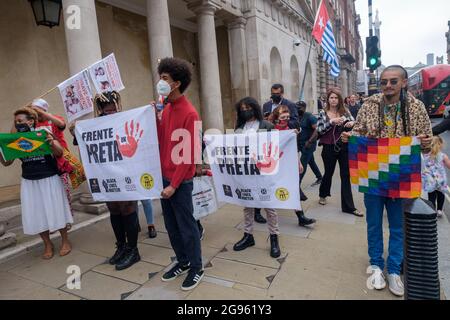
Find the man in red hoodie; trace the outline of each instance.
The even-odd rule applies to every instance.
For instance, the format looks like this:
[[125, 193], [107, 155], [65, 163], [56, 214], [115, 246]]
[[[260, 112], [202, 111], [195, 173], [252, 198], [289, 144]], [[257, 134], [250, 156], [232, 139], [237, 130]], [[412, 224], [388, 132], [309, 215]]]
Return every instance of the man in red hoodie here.
[[162, 110], [158, 110], [157, 121], [162, 173], [164, 189], [161, 194], [161, 202], [165, 224], [171, 244], [177, 258], [177, 264], [162, 276], [162, 281], [170, 281], [187, 272], [188, 274], [182, 285], [181, 290], [190, 290], [196, 287], [204, 275], [201, 254], [200, 235], [198, 227], [193, 215], [193, 204], [192, 200], [193, 180], [196, 167], [194, 159], [195, 148], [198, 144], [193, 142], [200, 137], [200, 132], [196, 132], [195, 122], [200, 121], [197, 111], [183, 94], [191, 81], [192, 75], [189, 63], [183, 60], [175, 58], [166, 58], [161, 60], [158, 69], [160, 80], [157, 86], [158, 95], [166, 97], [165, 102]]

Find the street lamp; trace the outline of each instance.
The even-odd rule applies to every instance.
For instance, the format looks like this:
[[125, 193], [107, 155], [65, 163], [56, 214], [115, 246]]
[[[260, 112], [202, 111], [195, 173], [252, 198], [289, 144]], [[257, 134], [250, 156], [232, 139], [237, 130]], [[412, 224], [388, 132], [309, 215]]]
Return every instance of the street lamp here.
[[59, 25], [62, 7], [62, 0], [28, 0], [31, 4], [35, 19], [37, 25], [47, 26], [51, 28]]

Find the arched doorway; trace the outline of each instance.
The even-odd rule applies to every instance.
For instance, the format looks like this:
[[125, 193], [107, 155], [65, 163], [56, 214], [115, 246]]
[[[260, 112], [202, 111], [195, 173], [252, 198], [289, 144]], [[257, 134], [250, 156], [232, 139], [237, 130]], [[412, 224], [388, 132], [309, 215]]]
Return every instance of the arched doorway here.
[[306, 72], [305, 76], [306, 76], [304, 88], [304, 94], [303, 92], [304, 101], [307, 103], [308, 107], [312, 108], [315, 105], [313, 97], [313, 91], [312, 72], [311, 65], [309, 61], [308, 60], [306, 67]]

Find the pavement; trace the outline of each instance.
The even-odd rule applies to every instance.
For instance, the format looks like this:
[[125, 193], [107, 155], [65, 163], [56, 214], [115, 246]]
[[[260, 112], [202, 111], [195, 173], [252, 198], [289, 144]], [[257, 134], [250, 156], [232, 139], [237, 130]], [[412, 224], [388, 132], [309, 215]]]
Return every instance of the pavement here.
[[[32, 300], [43, 299], [136, 300], [175, 299], [180, 300], [251, 299], [265, 300], [276, 299], [370, 300], [401, 300], [390, 293], [387, 288], [381, 291], [369, 290], [366, 285], [368, 263], [365, 219], [340, 212], [340, 183], [337, 170], [333, 181], [332, 196], [325, 207], [318, 204], [318, 187], [308, 187], [315, 180], [309, 168], [304, 183], [304, 192], [310, 199], [302, 204], [307, 216], [319, 220], [312, 228], [299, 227], [293, 211], [279, 210], [281, 258], [275, 260], [269, 256], [270, 245], [266, 225], [255, 224], [255, 246], [240, 252], [233, 252], [232, 245], [242, 238], [243, 215], [241, 206], [225, 205], [216, 213], [201, 220], [205, 230], [205, 236], [202, 242], [202, 253], [205, 271], [205, 279], [194, 289], [186, 293], [180, 289], [184, 276], [170, 282], [163, 282], [159, 279], [165, 271], [173, 265], [175, 258], [164, 225], [159, 201], [154, 201], [155, 222], [158, 233], [157, 239], [147, 238], [144, 213], [140, 214], [142, 230], [138, 245], [142, 260], [127, 270], [117, 271], [106, 261], [114, 252], [114, 237], [107, 214], [76, 224], [70, 234], [73, 250], [68, 256], [44, 260], [40, 258], [43, 248], [39, 239], [32, 239], [14, 252], [0, 252], [0, 299]], [[442, 298], [449, 297], [450, 279], [449, 220], [445, 217], [439, 220]], [[80, 289], [70, 285], [70, 277], [78, 267], [81, 273]], [[361, 193], [353, 192], [357, 208], [364, 212]], [[387, 252], [388, 232], [385, 223], [385, 253]], [[59, 247], [59, 239], [55, 234], [56, 254]], [[316, 154], [317, 162], [321, 163], [320, 155]]]

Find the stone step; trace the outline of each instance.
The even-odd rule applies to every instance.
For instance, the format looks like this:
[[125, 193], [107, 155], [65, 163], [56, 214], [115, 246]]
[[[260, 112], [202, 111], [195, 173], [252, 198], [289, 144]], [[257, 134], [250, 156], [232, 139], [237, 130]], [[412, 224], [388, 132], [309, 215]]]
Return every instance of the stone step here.
[[21, 226], [22, 221], [21, 220], [21, 204], [17, 205], [10, 206], [0, 209], [0, 225], [4, 225], [4, 230], [7, 231], [18, 227]]
[[0, 236], [0, 250], [11, 246], [15, 246], [17, 242], [16, 235], [13, 233], [5, 233], [4, 235]]

